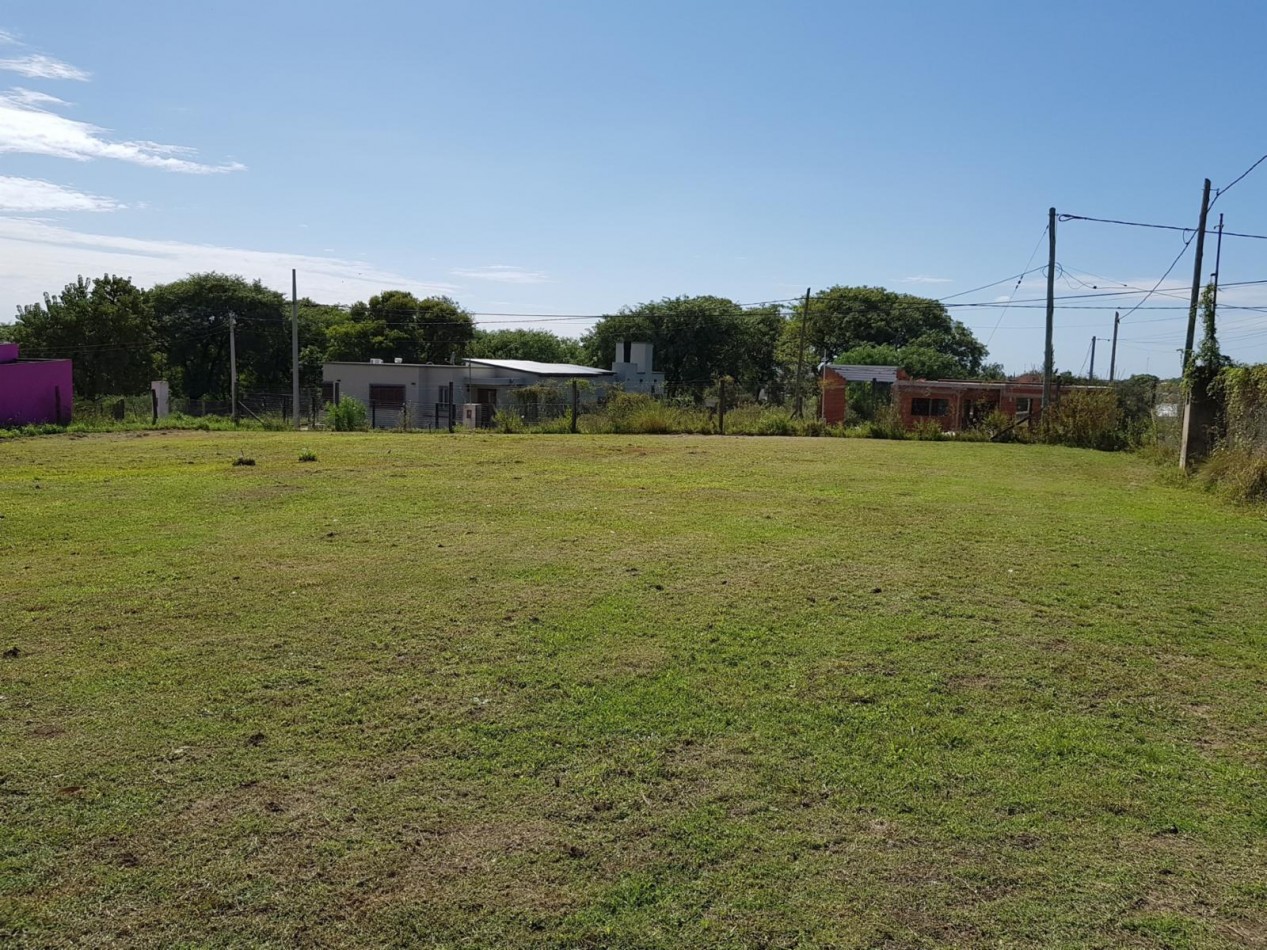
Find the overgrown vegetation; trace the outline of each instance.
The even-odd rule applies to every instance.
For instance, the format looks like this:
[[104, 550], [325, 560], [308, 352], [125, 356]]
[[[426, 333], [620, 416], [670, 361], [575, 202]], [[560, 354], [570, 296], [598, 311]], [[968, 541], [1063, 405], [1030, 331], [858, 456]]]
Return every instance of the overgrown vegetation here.
[[337, 403], [327, 403], [324, 416], [326, 426], [336, 431], [354, 431], [367, 429], [368, 423], [368, 413], [365, 405], [358, 400], [350, 397], [344, 397]]
[[[1267, 926], [1261, 841], [1267, 822], [1261, 680], [1267, 643], [1267, 522], [1197, 493], [1159, 485], [1156, 472], [1130, 455], [987, 444], [645, 437], [343, 436], [238, 431], [43, 438], [5, 444], [0, 469], [0, 944], [21, 948], [60, 946], [933, 947], [1224, 947], [1254, 944]], [[305, 446], [318, 447], [320, 467], [296, 461]], [[229, 468], [240, 453], [259, 466]]]
[[1198, 477], [1206, 486], [1239, 502], [1267, 502], [1267, 365], [1224, 367], [1212, 381], [1206, 382], [1211, 398], [1217, 400], [1219, 407], [1218, 417], [1222, 427], [1221, 436], [1213, 452], [1199, 470]]

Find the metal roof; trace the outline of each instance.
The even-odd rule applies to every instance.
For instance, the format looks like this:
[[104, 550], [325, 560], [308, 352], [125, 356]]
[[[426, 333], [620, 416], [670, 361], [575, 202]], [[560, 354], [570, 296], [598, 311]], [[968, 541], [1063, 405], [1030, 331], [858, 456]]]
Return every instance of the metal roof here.
[[610, 370], [605, 370], [592, 367], [563, 363], [548, 363], [526, 360], [514, 360], [480, 359], [470, 358], [465, 361], [469, 364], [485, 366], [540, 376], [564, 376], [568, 377], [591, 376], [610, 376], [615, 374]]
[[827, 364], [827, 367], [845, 380], [851, 382], [864, 382], [893, 383], [897, 381], [898, 366], [846, 364]]

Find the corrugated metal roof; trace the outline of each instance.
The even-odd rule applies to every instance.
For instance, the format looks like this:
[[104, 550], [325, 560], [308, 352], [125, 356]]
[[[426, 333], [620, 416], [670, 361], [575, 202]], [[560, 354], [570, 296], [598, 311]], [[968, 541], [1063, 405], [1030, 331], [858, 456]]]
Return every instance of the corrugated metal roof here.
[[846, 364], [828, 364], [828, 368], [847, 381], [852, 382], [864, 382], [893, 383], [897, 381], [898, 366]]
[[607, 376], [614, 375], [612, 371], [566, 363], [548, 363], [526, 360], [516, 360], [478, 359], [472, 358], [465, 361], [470, 364], [486, 366], [522, 373], [527, 373], [540, 376]]

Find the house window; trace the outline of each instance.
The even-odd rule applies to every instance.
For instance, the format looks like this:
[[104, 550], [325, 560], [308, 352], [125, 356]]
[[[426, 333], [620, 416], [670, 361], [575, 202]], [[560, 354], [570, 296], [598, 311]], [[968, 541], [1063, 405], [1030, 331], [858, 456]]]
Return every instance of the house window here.
[[1016, 400], [1016, 412], [1019, 414], [1027, 414], [1031, 412], [1031, 397], [1018, 397]]
[[332, 382], [323, 382], [322, 387], [321, 396], [322, 404], [325, 405], [337, 402], [336, 388], [336, 384]]
[[447, 405], [449, 402], [449, 385], [440, 385], [438, 388], [438, 398], [437, 402], [442, 405]]
[[380, 408], [399, 409], [405, 405], [405, 387], [401, 385], [369, 385], [369, 397], [371, 405]]
[[940, 417], [949, 414], [949, 403], [948, 399], [930, 398], [913, 398], [911, 402], [911, 415], [921, 417]]

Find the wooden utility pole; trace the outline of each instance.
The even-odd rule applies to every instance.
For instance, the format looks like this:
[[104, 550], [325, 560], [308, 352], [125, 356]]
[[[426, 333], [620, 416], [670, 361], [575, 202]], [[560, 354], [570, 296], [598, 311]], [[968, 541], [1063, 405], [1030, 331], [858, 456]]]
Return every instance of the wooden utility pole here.
[[1115, 312], [1110, 364], [1109, 379], [1110, 384], [1115, 381], [1115, 367], [1118, 333], [1120, 322], [1120, 312]]
[[300, 427], [300, 388], [299, 355], [298, 313], [297, 298], [297, 277], [296, 270], [292, 268], [292, 407], [294, 426], [297, 431]]
[[235, 320], [235, 312], [229, 311], [229, 320], [230, 378], [231, 398], [231, 414], [232, 422], [236, 425], [239, 420], [237, 387], [238, 383], [236, 359]]
[[1054, 313], [1054, 284], [1056, 265], [1056, 210], [1053, 206], [1049, 211], [1048, 233], [1049, 237], [1049, 256], [1047, 277], [1046, 322], [1041, 414], [1046, 415], [1050, 403], [1052, 380], [1054, 369], [1053, 335]]
[[1199, 223], [1196, 239], [1195, 257], [1188, 326], [1181, 370], [1181, 375], [1186, 371], [1193, 349], [1197, 314], [1202, 284], [1203, 247], [1208, 215], [1211, 183], [1207, 177], [1204, 182], [1202, 203], [1199, 218]]
[[804, 354], [806, 327], [809, 312], [811, 288], [807, 288], [804, 303], [800, 329], [798, 351], [796, 400], [795, 415], [797, 419], [802, 418], [803, 408], [803, 386]]

